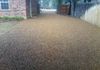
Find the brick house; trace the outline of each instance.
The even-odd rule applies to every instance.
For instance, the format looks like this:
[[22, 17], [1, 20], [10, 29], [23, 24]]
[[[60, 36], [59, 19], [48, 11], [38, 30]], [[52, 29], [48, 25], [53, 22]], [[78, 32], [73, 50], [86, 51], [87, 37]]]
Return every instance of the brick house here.
[[25, 19], [29, 17], [31, 17], [38, 14], [38, 7], [37, 9], [38, 5], [38, 0], [0, 0], [0, 17], [5, 16], [12, 16], [10, 17], [16, 16], [20, 16], [25, 18]]

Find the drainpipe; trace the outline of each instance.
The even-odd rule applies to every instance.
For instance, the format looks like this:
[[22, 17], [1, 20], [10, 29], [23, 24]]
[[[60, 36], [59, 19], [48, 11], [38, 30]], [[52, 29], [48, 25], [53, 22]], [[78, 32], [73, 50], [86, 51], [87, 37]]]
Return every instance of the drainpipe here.
[[32, 17], [32, 0], [30, 0], [30, 17]]

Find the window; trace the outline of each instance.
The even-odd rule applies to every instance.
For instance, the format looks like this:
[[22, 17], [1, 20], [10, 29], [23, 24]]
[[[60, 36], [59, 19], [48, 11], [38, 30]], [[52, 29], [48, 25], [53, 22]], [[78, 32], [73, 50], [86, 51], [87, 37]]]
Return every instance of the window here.
[[8, 0], [0, 0], [0, 8], [5, 10], [8, 9], [9, 9], [9, 4]]

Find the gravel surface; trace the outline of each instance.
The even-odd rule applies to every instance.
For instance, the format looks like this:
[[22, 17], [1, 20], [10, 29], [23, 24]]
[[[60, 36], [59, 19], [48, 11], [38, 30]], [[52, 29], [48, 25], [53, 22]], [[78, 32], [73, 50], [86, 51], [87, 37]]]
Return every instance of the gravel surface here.
[[0, 23], [0, 35], [2, 35], [9, 31], [17, 24], [19, 23], [16, 21], [10, 21], [8, 22], [4, 22]]
[[20, 22], [20, 24], [16, 25], [16, 27], [11, 30], [0, 37], [0, 70], [100, 70], [100, 28], [97, 27], [80, 20], [69, 17], [62, 16], [53, 14], [49, 14], [45, 15], [42, 15], [33, 19], [31, 19]]

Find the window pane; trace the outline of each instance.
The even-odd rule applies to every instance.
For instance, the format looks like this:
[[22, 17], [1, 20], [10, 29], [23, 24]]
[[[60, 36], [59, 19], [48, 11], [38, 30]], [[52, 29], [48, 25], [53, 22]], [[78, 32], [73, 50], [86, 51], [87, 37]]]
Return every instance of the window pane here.
[[1, 3], [1, 9], [9, 9], [9, 7], [8, 3]]

